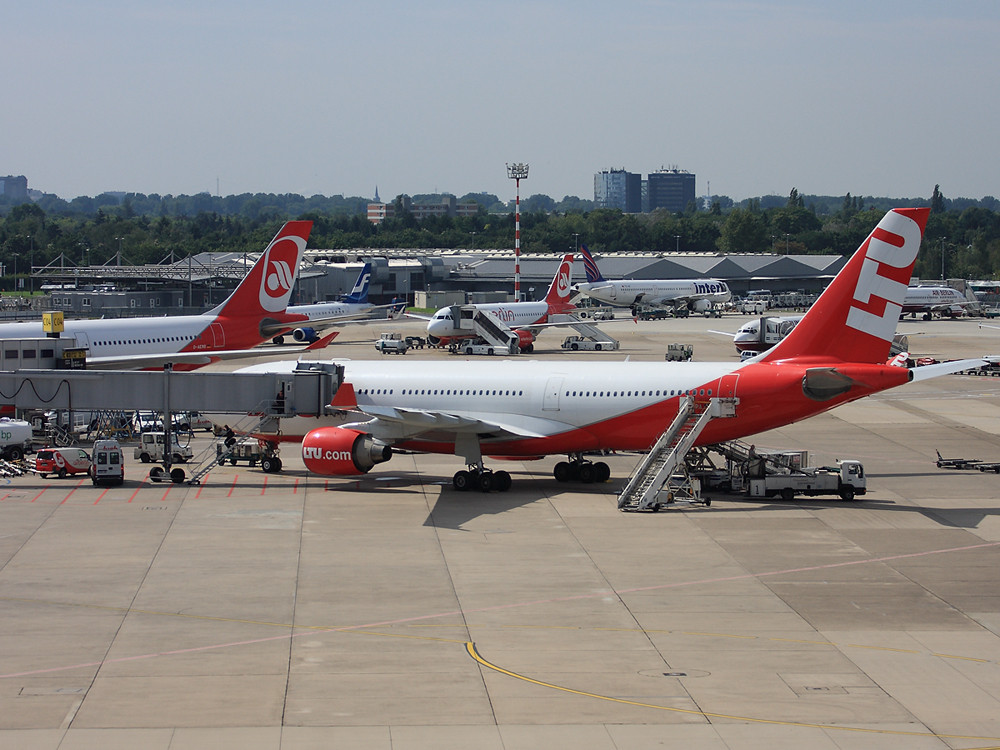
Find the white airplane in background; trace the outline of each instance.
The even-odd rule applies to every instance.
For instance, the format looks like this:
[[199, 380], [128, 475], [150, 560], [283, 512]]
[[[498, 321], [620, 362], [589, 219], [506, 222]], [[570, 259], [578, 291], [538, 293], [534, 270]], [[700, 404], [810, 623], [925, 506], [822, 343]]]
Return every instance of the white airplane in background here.
[[732, 295], [726, 283], [715, 279], [662, 280], [631, 279], [608, 281], [602, 276], [593, 258], [585, 246], [581, 247], [588, 282], [574, 285], [573, 290], [604, 304], [634, 308], [638, 305], [686, 307], [696, 312], [706, 312], [713, 304], [729, 302]]
[[930, 320], [934, 312], [938, 313], [943, 317], [957, 317], [963, 314], [966, 306], [972, 304], [976, 304], [975, 300], [970, 300], [958, 290], [947, 286], [909, 286], [902, 310], [903, 315], [909, 314], [914, 317], [921, 313], [924, 320]]
[[[271, 339], [275, 334], [293, 329], [296, 323], [306, 320], [305, 316], [288, 315], [286, 309], [293, 289], [312, 225], [312, 221], [288, 221], [278, 232], [255, 264], [227, 300], [212, 310], [198, 315], [97, 319], [65, 320], [63, 336], [76, 339], [77, 346], [89, 349], [86, 366], [97, 369], [154, 367], [173, 362], [177, 371], [198, 368], [238, 351], [243, 352]], [[0, 339], [37, 338], [46, 336], [41, 322], [0, 324]]]
[[[567, 326], [580, 321], [557, 322], [550, 320], [553, 315], [570, 313], [576, 309], [570, 300], [573, 254], [565, 254], [543, 301], [535, 302], [490, 303], [474, 305], [478, 311], [485, 313], [507, 328], [511, 329], [518, 337], [518, 345], [521, 351], [532, 352], [537, 330], [542, 328], [556, 326]], [[438, 309], [429, 320], [427, 326], [428, 341], [433, 345], [447, 345], [453, 341], [475, 338], [474, 332], [456, 327], [451, 307]]]
[[[373, 305], [367, 300], [372, 272], [372, 265], [366, 261], [350, 293], [341, 296], [340, 301], [288, 306], [286, 312], [290, 315], [305, 316], [303, 323], [291, 331], [292, 339], [299, 343], [313, 343], [320, 339], [319, 331], [332, 327], [352, 323], [367, 323], [386, 319], [373, 317], [373, 313], [388, 309], [391, 315], [401, 311], [406, 302], [397, 301], [387, 305]], [[273, 337], [272, 342], [279, 345], [284, 343], [284, 334]]]
[[[678, 412], [680, 398], [737, 398], [736, 417], [713, 419], [700, 435], [698, 445], [720, 443], [793, 423], [876, 392], [982, 364], [978, 359], [910, 369], [886, 360], [930, 209], [904, 209], [888, 212], [792, 333], [768, 352], [746, 362], [642, 362], [501, 360], [488, 362], [456, 361], [443, 368], [437, 361], [345, 361], [344, 378], [331, 404], [341, 410], [331, 417], [282, 420], [281, 433], [257, 436], [269, 440], [302, 440], [302, 458], [309, 471], [326, 476], [358, 476], [392, 457], [393, 448], [460, 456], [470, 469], [455, 473], [454, 487], [505, 490], [512, 484], [509, 473], [485, 468], [482, 457], [529, 460], [552, 454], [565, 454], [570, 458], [555, 465], [556, 479], [606, 480], [611, 472], [605, 462], [591, 463], [583, 454], [603, 450], [649, 450]], [[286, 372], [309, 363], [290, 361], [260, 364], [243, 371]]]
[[[765, 316], [751, 320], [741, 326], [733, 336], [734, 345], [738, 351], [765, 351], [782, 339], [802, 320], [803, 314], [787, 316]], [[965, 305], [974, 304], [958, 291], [950, 287], [909, 286], [907, 290], [902, 307], [901, 316], [910, 313], [914, 315], [919, 312], [924, 312], [924, 320], [930, 320], [932, 312], [940, 312], [949, 317], [961, 314]]]

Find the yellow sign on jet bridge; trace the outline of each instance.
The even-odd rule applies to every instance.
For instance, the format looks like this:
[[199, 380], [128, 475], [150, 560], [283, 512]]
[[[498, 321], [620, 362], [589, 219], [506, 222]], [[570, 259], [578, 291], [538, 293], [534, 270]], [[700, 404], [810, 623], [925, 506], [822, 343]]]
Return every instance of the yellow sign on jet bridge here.
[[43, 330], [47, 335], [58, 334], [64, 331], [64, 314], [59, 310], [54, 312], [43, 312], [42, 317]]

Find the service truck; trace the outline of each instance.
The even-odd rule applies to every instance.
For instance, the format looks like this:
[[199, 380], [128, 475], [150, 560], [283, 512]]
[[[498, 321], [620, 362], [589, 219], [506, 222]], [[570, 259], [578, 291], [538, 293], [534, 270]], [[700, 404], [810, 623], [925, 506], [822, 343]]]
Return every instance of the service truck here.
[[32, 449], [32, 426], [28, 421], [5, 418], [0, 418], [0, 458], [8, 460], [20, 460]]
[[574, 351], [581, 350], [588, 350], [597, 351], [618, 349], [620, 343], [615, 340], [596, 340], [577, 335], [573, 335], [565, 338], [561, 345], [561, 348]]
[[780, 473], [748, 478], [746, 486], [749, 497], [758, 498], [777, 496], [784, 500], [791, 500], [797, 495], [811, 496], [837, 494], [844, 500], [853, 500], [856, 495], [865, 495], [867, 486], [864, 469], [860, 461], [846, 459], [837, 461], [835, 466], [808, 468], [786, 474]]
[[383, 332], [375, 343], [375, 348], [383, 355], [387, 353], [401, 354], [405, 354], [409, 346], [408, 342], [397, 332]]
[[[161, 431], [145, 432], [140, 435], [140, 444], [134, 448], [134, 458], [146, 463], [164, 461], [164, 449], [165, 433]], [[178, 440], [176, 434], [171, 433], [172, 443], [170, 451], [171, 463], [184, 463], [193, 457], [193, 451], [189, 445], [181, 445]]]

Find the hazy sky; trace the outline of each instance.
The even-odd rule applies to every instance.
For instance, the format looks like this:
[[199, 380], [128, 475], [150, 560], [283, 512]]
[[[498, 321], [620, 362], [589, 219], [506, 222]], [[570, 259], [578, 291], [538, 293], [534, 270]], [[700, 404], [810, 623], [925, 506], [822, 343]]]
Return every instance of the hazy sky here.
[[843, 0], [839, 2], [626, 0], [616, 3], [582, 0], [290, 2], [80, 2], [0, 0], [0, 46], [4, 57], [0, 174], [27, 175], [29, 187], [69, 198], [112, 191], [170, 194], [262, 192], [372, 196], [377, 185], [383, 200], [404, 193], [487, 191], [511, 199], [515, 184], [506, 177], [505, 162], [531, 164], [520, 193], [593, 198], [593, 173], [613, 167], [643, 174], [673, 165], [697, 174], [697, 192], [743, 197], [790, 192], [914, 197], [929, 196], [938, 182], [945, 197], [999, 196], [1000, 4], [994, 0]]

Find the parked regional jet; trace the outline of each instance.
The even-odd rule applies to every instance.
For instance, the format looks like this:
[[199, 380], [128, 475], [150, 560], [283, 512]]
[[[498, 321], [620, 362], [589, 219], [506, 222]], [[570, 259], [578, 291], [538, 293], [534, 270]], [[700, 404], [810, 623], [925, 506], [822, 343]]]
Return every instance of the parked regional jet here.
[[[553, 472], [558, 480], [602, 481], [611, 473], [604, 462], [592, 463], [583, 455], [596, 450], [648, 450], [678, 413], [680, 400], [690, 395], [699, 399], [738, 398], [735, 417], [713, 419], [701, 434], [698, 445], [731, 440], [799, 421], [856, 399], [910, 382], [970, 368], [983, 360], [968, 360], [909, 369], [886, 360], [930, 209], [897, 209], [889, 211], [799, 324], [783, 341], [759, 357], [744, 363], [607, 362], [527, 361], [454, 362], [444, 369], [435, 361], [384, 362], [350, 361], [344, 363], [344, 379], [331, 404], [341, 410], [331, 418], [283, 420], [281, 434], [261, 436], [273, 440], [302, 440], [302, 457], [308, 470], [325, 476], [356, 476], [391, 458], [394, 447], [421, 452], [456, 454], [470, 467], [454, 474], [456, 488], [508, 489], [510, 474], [484, 467], [483, 456], [525, 460], [566, 453], [570, 462], [560, 461]], [[309, 363], [276, 362], [254, 366], [245, 371], [290, 371]]]
[[[532, 352], [537, 330], [545, 327], [570, 325], [574, 322], [555, 322], [550, 320], [551, 315], [566, 314], [576, 309], [569, 299], [571, 285], [573, 254], [565, 254], [543, 301], [535, 302], [491, 303], [474, 305], [478, 311], [487, 314], [505, 327], [511, 329], [518, 337], [518, 345], [521, 351]], [[444, 307], [434, 313], [427, 326], [428, 340], [432, 345], [446, 345], [455, 340], [475, 338], [476, 334], [470, 330], [457, 328], [451, 307]]]
[[[364, 323], [385, 318], [372, 318], [373, 313], [382, 310], [389, 310], [391, 315], [401, 311], [405, 302], [395, 302], [389, 305], [374, 305], [367, 301], [372, 271], [371, 263], [365, 263], [350, 293], [341, 296], [340, 301], [288, 306], [286, 312], [290, 315], [304, 315], [303, 323], [291, 331], [293, 340], [300, 343], [311, 343], [319, 340], [320, 336], [318, 332], [331, 327], [351, 323]], [[275, 344], [284, 344], [284, 333], [272, 339]]]
[[631, 279], [608, 281], [601, 274], [596, 263], [586, 247], [581, 247], [588, 282], [574, 285], [572, 290], [605, 304], [634, 308], [638, 305], [686, 307], [696, 312], [706, 312], [713, 304], [729, 302], [731, 293], [726, 283], [715, 279], [663, 280]]
[[[199, 315], [69, 320], [65, 321], [63, 336], [75, 338], [78, 346], [89, 349], [87, 367], [107, 368], [112, 367], [153, 367], [173, 361], [176, 370], [188, 370], [203, 366], [232, 351], [250, 349], [305, 320], [305, 316], [289, 315], [286, 311], [312, 225], [312, 221], [289, 221], [278, 232], [249, 272], [226, 301], [212, 310]], [[0, 339], [45, 337], [41, 322], [0, 324]]]

